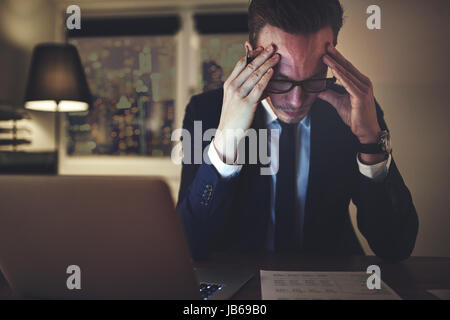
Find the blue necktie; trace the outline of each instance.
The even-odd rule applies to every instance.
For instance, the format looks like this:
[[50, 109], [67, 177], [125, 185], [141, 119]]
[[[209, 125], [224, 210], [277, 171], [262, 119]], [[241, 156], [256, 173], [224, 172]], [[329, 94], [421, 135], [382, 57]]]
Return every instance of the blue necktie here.
[[286, 124], [279, 121], [282, 129], [279, 142], [279, 166], [276, 178], [275, 216], [275, 250], [278, 252], [291, 252], [299, 249], [299, 240], [297, 242], [295, 222], [295, 207], [296, 178], [295, 167], [295, 136], [297, 124]]

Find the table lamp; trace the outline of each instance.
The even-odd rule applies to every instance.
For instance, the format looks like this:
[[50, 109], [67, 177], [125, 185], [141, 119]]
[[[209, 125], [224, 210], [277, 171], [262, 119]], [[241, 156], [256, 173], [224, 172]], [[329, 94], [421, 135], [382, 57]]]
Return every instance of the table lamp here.
[[56, 151], [58, 151], [59, 143], [59, 112], [80, 112], [89, 110], [91, 99], [91, 95], [80, 58], [77, 50], [75, 46], [68, 44], [46, 43], [37, 45], [34, 49], [32, 57], [25, 97], [25, 108], [31, 110], [56, 112], [55, 117], [55, 137]]

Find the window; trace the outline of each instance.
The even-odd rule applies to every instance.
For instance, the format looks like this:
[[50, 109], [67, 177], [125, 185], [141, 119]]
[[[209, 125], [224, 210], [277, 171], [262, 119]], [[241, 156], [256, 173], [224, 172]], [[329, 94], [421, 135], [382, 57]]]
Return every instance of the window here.
[[174, 34], [180, 26], [177, 17], [156, 18], [89, 20], [84, 23], [84, 28], [79, 31], [71, 31], [68, 35], [68, 41], [77, 47], [85, 69], [86, 75], [93, 97], [93, 103], [89, 112], [81, 113], [71, 113], [67, 115], [67, 155], [143, 155], [161, 157], [170, 155], [172, 146], [170, 139], [174, 121], [176, 72], [176, 44]]
[[[171, 136], [175, 123], [177, 68], [177, 41], [181, 39], [176, 37], [181, 25], [178, 14], [164, 17], [138, 18], [112, 18], [84, 19], [82, 30], [69, 30], [66, 39], [78, 48], [94, 100], [89, 112], [68, 114], [66, 121], [67, 127], [66, 152], [67, 156], [93, 155], [133, 155], [157, 157], [170, 157], [172, 147]], [[199, 41], [198, 59], [199, 63], [198, 92], [219, 88], [230, 74], [236, 63], [245, 53], [243, 45], [248, 36], [247, 13], [231, 13], [209, 14], [202, 13], [192, 15]], [[188, 54], [185, 50], [178, 54]]]
[[238, 60], [246, 53], [243, 44], [248, 38], [247, 13], [230, 13], [228, 14], [200, 14], [194, 15], [196, 29], [200, 36], [200, 58], [201, 76], [199, 85], [203, 92], [222, 87], [224, 82], [234, 68]]

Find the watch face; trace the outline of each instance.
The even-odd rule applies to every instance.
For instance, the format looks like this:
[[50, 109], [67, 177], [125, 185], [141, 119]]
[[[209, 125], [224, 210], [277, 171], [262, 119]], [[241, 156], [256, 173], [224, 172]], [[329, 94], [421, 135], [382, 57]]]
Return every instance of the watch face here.
[[390, 153], [392, 151], [390, 139], [390, 134], [387, 130], [383, 131], [380, 137], [380, 141], [379, 142], [382, 148], [386, 153]]

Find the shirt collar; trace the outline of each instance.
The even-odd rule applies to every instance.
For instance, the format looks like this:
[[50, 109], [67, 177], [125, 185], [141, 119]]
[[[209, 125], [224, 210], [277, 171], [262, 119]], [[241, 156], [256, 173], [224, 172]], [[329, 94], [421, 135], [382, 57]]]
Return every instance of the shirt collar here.
[[272, 109], [269, 102], [267, 98], [261, 101], [261, 102], [266, 112], [266, 124], [268, 125], [272, 123], [273, 121], [277, 120], [277, 116], [276, 115]]

